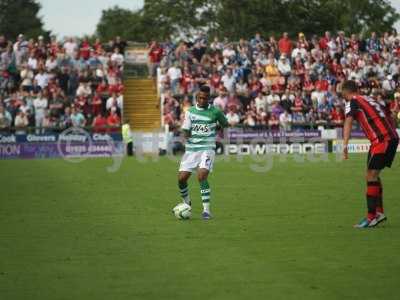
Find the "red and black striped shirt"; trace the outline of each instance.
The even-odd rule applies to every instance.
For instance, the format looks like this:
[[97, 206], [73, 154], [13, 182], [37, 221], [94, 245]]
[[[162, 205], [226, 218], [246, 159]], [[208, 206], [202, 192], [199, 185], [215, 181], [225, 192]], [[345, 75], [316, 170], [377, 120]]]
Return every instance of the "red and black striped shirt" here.
[[377, 101], [369, 97], [359, 95], [354, 97], [350, 102], [346, 102], [346, 116], [351, 116], [358, 121], [365, 134], [372, 144], [399, 138], [390, 116], [390, 110], [388, 110], [385, 103]]

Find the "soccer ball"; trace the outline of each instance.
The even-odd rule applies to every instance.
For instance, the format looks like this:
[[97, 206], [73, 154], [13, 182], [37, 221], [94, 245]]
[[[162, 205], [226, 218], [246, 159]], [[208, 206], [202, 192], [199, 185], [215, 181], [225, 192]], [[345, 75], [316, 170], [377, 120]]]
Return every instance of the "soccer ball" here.
[[180, 203], [173, 208], [173, 212], [176, 218], [182, 220], [189, 219], [191, 216], [191, 206], [185, 203]]

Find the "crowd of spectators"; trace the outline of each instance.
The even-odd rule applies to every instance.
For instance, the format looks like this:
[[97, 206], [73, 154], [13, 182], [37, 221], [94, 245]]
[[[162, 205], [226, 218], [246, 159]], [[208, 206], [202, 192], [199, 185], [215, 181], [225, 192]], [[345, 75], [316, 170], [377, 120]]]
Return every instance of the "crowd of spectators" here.
[[31, 127], [37, 133], [43, 133], [56, 130], [60, 131], [71, 126], [77, 126], [82, 127], [93, 126], [95, 131], [99, 132], [112, 131], [116, 130], [120, 123], [123, 106], [123, 91], [122, 76], [126, 43], [118, 37], [105, 44], [101, 43], [99, 39], [92, 43], [87, 39], [78, 40], [70, 37], [60, 42], [54, 35], [47, 42], [41, 35], [36, 39], [26, 39], [24, 35], [20, 34], [15, 41], [7, 40], [4, 35], [0, 35], [0, 130], [9, 132], [24, 133]]
[[321, 127], [328, 128], [342, 127], [344, 120], [344, 102], [340, 95], [342, 82], [347, 79], [353, 79], [358, 83], [363, 93], [376, 99], [387, 101], [395, 118], [400, 119], [400, 87], [399, 83], [400, 65], [400, 36], [394, 31], [380, 36], [374, 33], [364, 39], [353, 33], [349, 38], [343, 31], [334, 35], [327, 31], [322, 37], [315, 36], [307, 37], [301, 32], [293, 41], [285, 32], [278, 40], [272, 36], [265, 40], [258, 32], [250, 41], [242, 39], [235, 43], [215, 38], [209, 41], [205, 35], [199, 35], [193, 42], [182, 42], [175, 44], [170, 42], [160, 43], [153, 41], [149, 47], [149, 73], [155, 77], [158, 69], [158, 86], [163, 104], [164, 124], [172, 128], [179, 128], [186, 110], [194, 104], [197, 91], [201, 85], [206, 84], [212, 88], [212, 103], [225, 112], [231, 126], [243, 126], [290, 130]]

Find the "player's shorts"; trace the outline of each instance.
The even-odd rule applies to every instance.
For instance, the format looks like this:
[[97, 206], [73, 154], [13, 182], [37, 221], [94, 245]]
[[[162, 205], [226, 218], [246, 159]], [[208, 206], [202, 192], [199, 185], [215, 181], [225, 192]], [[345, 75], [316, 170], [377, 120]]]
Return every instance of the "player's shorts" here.
[[215, 151], [213, 150], [204, 150], [206, 151], [185, 152], [185, 153], [181, 161], [180, 167], [179, 170], [181, 172], [189, 172], [191, 173], [197, 169], [197, 168], [206, 169], [211, 172], [212, 172], [214, 162], [215, 158]]
[[386, 166], [390, 168], [394, 160], [399, 142], [399, 140], [390, 140], [371, 145], [368, 155], [367, 165], [368, 169], [377, 170], [383, 170]]

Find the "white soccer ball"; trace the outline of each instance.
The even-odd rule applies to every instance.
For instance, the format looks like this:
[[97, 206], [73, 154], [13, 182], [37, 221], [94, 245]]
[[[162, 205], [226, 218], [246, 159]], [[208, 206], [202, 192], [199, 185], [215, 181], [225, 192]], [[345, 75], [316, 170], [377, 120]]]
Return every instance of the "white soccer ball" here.
[[191, 215], [191, 206], [185, 203], [180, 203], [173, 208], [173, 212], [176, 218], [181, 220], [190, 219]]

